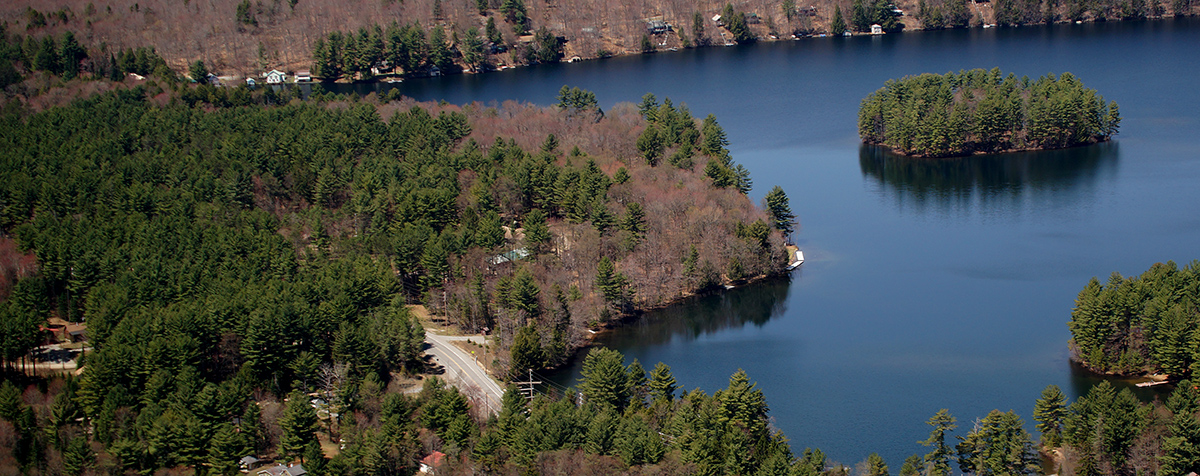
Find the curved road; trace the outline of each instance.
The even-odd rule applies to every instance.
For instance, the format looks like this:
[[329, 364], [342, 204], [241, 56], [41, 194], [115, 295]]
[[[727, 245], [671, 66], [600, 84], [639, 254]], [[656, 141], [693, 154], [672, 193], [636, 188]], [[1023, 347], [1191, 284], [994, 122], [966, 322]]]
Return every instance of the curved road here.
[[482, 343], [482, 337], [458, 336], [445, 336], [426, 331], [426, 340], [430, 345], [425, 351], [446, 369], [446, 380], [468, 395], [472, 394], [472, 389], [479, 389], [483, 395], [483, 401], [487, 405], [489, 413], [498, 413], [500, 409], [504, 390], [495, 380], [490, 377], [471, 355], [454, 345], [452, 341], [471, 340], [478, 343]]

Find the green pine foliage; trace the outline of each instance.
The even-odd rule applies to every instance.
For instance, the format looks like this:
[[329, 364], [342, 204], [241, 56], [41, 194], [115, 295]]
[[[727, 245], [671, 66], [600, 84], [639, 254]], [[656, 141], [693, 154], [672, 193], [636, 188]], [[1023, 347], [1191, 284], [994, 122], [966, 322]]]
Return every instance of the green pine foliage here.
[[796, 215], [791, 211], [788, 197], [781, 187], [777, 185], [765, 195], [763, 201], [766, 209], [771, 217], [772, 227], [783, 232], [785, 236], [790, 235], [794, 231]]
[[927, 473], [932, 476], [946, 476], [950, 474], [952, 453], [950, 447], [946, 442], [947, 433], [954, 430], [957, 426], [957, 419], [951, 415], [947, 409], [940, 409], [927, 423], [934, 428], [928, 438], [920, 443], [925, 446], [933, 448], [924, 458], [924, 463]]
[[856, 32], [869, 32], [871, 24], [878, 24], [885, 32], [894, 32], [902, 30], [904, 26], [899, 20], [900, 15], [894, 11], [897, 7], [891, 0], [875, 0], [867, 2], [860, 0], [855, 0], [852, 6], [850, 22], [849, 26]]
[[918, 11], [916, 17], [921, 23], [924, 29], [967, 28], [970, 24], [972, 14], [965, 0], [920, 0], [918, 4]]
[[1038, 456], [1030, 436], [1024, 429], [1022, 420], [1012, 411], [1004, 412], [993, 410], [974, 427], [956, 447], [959, 467], [966, 474], [982, 474], [1029, 475], [1034, 474], [1040, 469]]
[[279, 420], [281, 431], [279, 453], [291, 457], [299, 457], [310, 442], [316, 441], [316, 434], [318, 419], [314, 409], [310, 404], [308, 396], [295, 390], [288, 397], [283, 413]]
[[85, 71], [92, 73], [92, 77], [121, 81], [128, 72], [146, 76], [154, 75], [169, 82], [175, 81], [176, 75], [154, 49], [143, 47], [112, 52], [102, 43], [98, 46], [81, 43], [73, 31], [66, 30], [58, 37], [49, 35], [38, 37], [31, 35], [26, 36], [16, 32], [4, 25], [0, 25], [0, 89], [22, 81], [28, 73], [39, 71], [60, 76], [66, 80], [77, 78]]
[[881, 456], [876, 453], [871, 453], [867, 459], [867, 471], [866, 476], [889, 476], [888, 466]]
[[1200, 335], [1194, 332], [1200, 322], [1195, 303], [1200, 302], [1200, 263], [1195, 262], [1181, 269], [1173, 262], [1155, 264], [1140, 276], [1126, 278], [1115, 272], [1104, 285], [1094, 277], [1077, 296], [1069, 325], [1072, 334], [1071, 349], [1073, 358], [1088, 367], [1100, 372], [1126, 374], [1163, 373], [1175, 378], [1187, 377], [1195, 368]]
[[753, 42], [757, 39], [750, 30], [747, 22], [745, 13], [734, 9], [732, 4], [726, 4], [721, 13], [721, 18], [724, 23], [726, 28], [738, 43], [749, 43]]
[[652, 401], [673, 401], [678, 385], [668, 366], [660, 361], [654, 368], [651, 373], [651, 378], [648, 385], [649, 391], [649, 396]]
[[1103, 463], [1120, 469], [1129, 463], [1130, 451], [1136, 440], [1145, 428], [1152, 411], [1152, 407], [1139, 401], [1127, 387], [1119, 392], [1107, 381], [1103, 381], [1070, 405], [1063, 434], [1065, 443], [1080, 453], [1080, 467]]
[[835, 5], [835, 13], [830, 28], [830, 34], [834, 36], [842, 36], [847, 30], [847, 26], [844, 19], [839, 5]]
[[489, 59], [477, 29], [468, 29], [466, 41], [452, 45], [448, 38], [449, 34], [441, 26], [427, 30], [418, 23], [402, 24], [393, 22], [385, 27], [374, 25], [347, 32], [335, 31], [314, 41], [312, 53], [314, 75], [329, 80], [335, 80], [347, 76], [353, 79], [370, 80], [376, 78], [376, 72], [383, 74], [424, 75], [430, 73], [435, 66], [443, 73], [456, 72], [460, 67], [454, 59], [461, 56], [463, 64], [470, 68], [489, 64]]
[[1036, 401], [1033, 416], [1037, 424], [1036, 428], [1042, 434], [1042, 445], [1049, 448], [1058, 447], [1061, 443], [1063, 426], [1066, 414], [1066, 398], [1059, 387], [1055, 385], [1049, 385], [1043, 391], [1040, 398]]
[[570, 88], [565, 84], [560, 90], [557, 96], [558, 101], [557, 106], [566, 111], [572, 116], [589, 116], [596, 120], [603, 117], [603, 112], [599, 106], [598, 100], [593, 92], [576, 87]]
[[543, 368], [544, 357], [536, 329], [532, 326], [524, 326], [517, 333], [510, 351], [511, 359], [509, 367], [511, 378], [519, 378], [529, 370], [539, 370]]
[[859, 133], [864, 143], [884, 145], [901, 154], [926, 157], [944, 157], [1018, 150], [1064, 148], [1109, 140], [1119, 129], [1120, 117], [1115, 102], [1107, 103], [1095, 90], [1087, 89], [1073, 74], [1047, 75], [1033, 81], [1010, 74], [1004, 77], [998, 68], [990, 71], [979, 69], [941, 75], [924, 74], [886, 82], [885, 87], [867, 96], [861, 103], [858, 120]]
[[[147, 473], [176, 465], [229, 473], [245, 454], [303, 460], [315, 474], [411, 474], [428, 435], [485, 465], [519, 464], [551, 449], [580, 449], [589, 441], [607, 457], [633, 465], [662, 463], [676, 447], [663, 435], [685, 422], [675, 417], [677, 383], [665, 367], [651, 373], [618, 357], [612, 380], [619, 385], [607, 425], [590, 420], [604, 410], [575, 408], [571, 399], [550, 404], [509, 400], [494, 425], [486, 425], [468, 395], [435, 383], [418, 399], [388, 392], [397, 377], [422, 369], [424, 330], [407, 305], [422, 300], [472, 331], [486, 326], [506, 333], [489, 357], [525, 370], [563, 363], [579, 344], [578, 327], [601, 312], [631, 312], [640, 285], [623, 273], [630, 250], [617, 250], [580, 283], [549, 283], [545, 271], [554, 227], [573, 227], [584, 233], [629, 235], [634, 253], [658, 233], [655, 201], [612, 199], [609, 191], [619, 186], [624, 197], [654, 172], [668, 171], [725, 196], [739, 195], [710, 186], [698, 172], [629, 167], [617, 181], [577, 147], [561, 158], [556, 138], [527, 150], [509, 138], [482, 145], [469, 138], [475, 125], [455, 107], [396, 108], [365, 101], [343, 101], [318, 91], [306, 102], [269, 89], [256, 91], [188, 85], [176, 93], [133, 87], [34, 114], [0, 117], [0, 230], [38, 258], [40, 275], [19, 280], [0, 307], [0, 350], [8, 371], [40, 341], [37, 328], [50, 314], [87, 323], [91, 346], [83, 376], [45, 391], [44, 404], [28, 405], [11, 381], [0, 387], [0, 416], [14, 431], [12, 454], [0, 447], [0, 462], [11, 454], [21, 466], [45, 464], [46, 446], [53, 443], [68, 472]], [[688, 411], [703, 411], [732, 447], [754, 452], [755, 460], [738, 462], [733, 450], [706, 456], [696, 435], [688, 454], [716, 470], [737, 472], [792, 463], [782, 437], [766, 430], [764, 397], [742, 376], [720, 398], [693, 395]], [[654, 127], [674, 151], [708, 149], [714, 163], [734, 171], [730, 186], [748, 181], [728, 159], [724, 134], [711, 116], [701, 128], [684, 105], [653, 102]], [[747, 272], [762, 273], [757, 246], [768, 221], [747, 204], [752, 231], [732, 244]], [[696, 277], [687, 286], [707, 286], [714, 282], [713, 259], [698, 241], [678, 250]], [[501, 225], [525, 224], [529, 263], [499, 264], [488, 261], [521, 238], [506, 239]], [[347, 447], [327, 462], [314, 445], [316, 432], [340, 435]], [[140, 71], [153, 66], [149, 50], [116, 54], [116, 67]]]

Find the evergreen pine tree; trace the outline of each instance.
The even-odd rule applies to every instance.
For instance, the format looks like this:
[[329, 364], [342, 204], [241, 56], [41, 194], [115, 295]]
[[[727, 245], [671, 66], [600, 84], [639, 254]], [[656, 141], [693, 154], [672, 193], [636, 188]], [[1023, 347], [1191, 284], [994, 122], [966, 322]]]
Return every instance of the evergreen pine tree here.
[[628, 376], [621, 352], [605, 348], [594, 348], [587, 354], [582, 365], [581, 378], [579, 387], [586, 401], [596, 405], [601, 408], [610, 408], [618, 412], [623, 411], [630, 399]]
[[636, 408], [640, 408], [645, 405], [645, 401], [648, 391], [648, 381], [646, 377], [646, 371], [636, 358], [626, 367], [627, 384], [629, 388], [630, 405]]
[[867, 457], [868, 469], [866, 476], [889, 476], [888, 466], [880, 455], [876, 453], [872, 453]]
[[1035, 402], [1034, 419], [1037, 423], [1036, 428], [1042, 435], [1042, 444], [1048, 448], [1058, 447], [1061, 443], [1062, 438], [1061, 433], [1066, 413], [1066, 397], [1056, 385], [1049, 385], [1043, 391], [1040, 398]]
[[669, 401], [673, 400], [677, 389], [677, 381], [673, 376], [669, 367], [664, 362], [658, 362], [651, 372], [651, 378], [649, 383], [650, 397], [652, 401]]
[[795, 215], [791, 211], [788, 197], [781, 187], [777, 185], [764, 197], [764, 201], [765, 207], [771, 216], [772, 226], [776, 229], [781, 231], [786, 235], [790, 235], [794, 228]]
[[845, 32], [847, 28], [840, 9], [840, 5], [836, 5], [834, 17], [831, 24], [830, 30], [830, 34], [834, 36], [841, 36]]
[[287, 457], [300, 457], [310, 441], [315, 441], [318, 421], [315, 411], [309, 403], [307, 396], [298, 391], [294, 391], [289, 395], [279, 422], [281, 430], [279, 452]]
[[541, 369], [544, 357], [537, 331], [532, 325], [521, 327], [515, 336], [510, 352], [511, 357], [510, 364], [510, 375], [514, 378], [519, 378], [525, 375], [529, 369]]
[[863, 4], [863, 0], [854, 0], [852, 8], [851, 19], [851, 25], [855, 31], [862, 32], [869, 31], [870, 23], [866, 10]]
[[945, 443], [946, 434], [957, 427], [955, 418], [945, 409], [940, 409], [927, 423], [934, 428], [928, 438], [920, 443], [925, 446], [932, 447], [931, 451], [923, 458], [927, 473], [932, 476], [948, 476], [951, 470], [950, 461], [951, 454], [950, 447]]

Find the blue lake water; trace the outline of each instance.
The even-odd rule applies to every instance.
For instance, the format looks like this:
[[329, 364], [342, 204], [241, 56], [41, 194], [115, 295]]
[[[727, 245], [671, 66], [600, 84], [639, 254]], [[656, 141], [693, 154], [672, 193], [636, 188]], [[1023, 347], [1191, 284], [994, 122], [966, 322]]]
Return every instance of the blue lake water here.
[[[960, 432], [993, 409], [1015, 410], [1030, 424], [1033, 402], [1047, 384], [1057, 384], [1074, 398], [1097, 380], [1072, 369], [1067, 356], [1068, 320], [1075, 296], [1090, 277], [1140, 273], [1156, 262], [1173, 260], [1182, 265], [1200, 257], [1200, 31], [1200, 20], [1163, 21], [914, 33], [878, 37], [814, 39], [535, 67], [489, 74], [408, 81], [397, 86], [415, 99], [457, 102], [518, 100], [550, 105], [562, 84], [594, 90], [603, 105], [638, 101], [646, 91], [687, 104], [698, 118], [713, 112], [728, 133], [734, 158], [753, 172], [755, 201], [775, 184], [783, 186], [801, 223], [796, 238], [808, 261], [788, 280], [774, 281], [700, 299], [652, 315], [601, 340], [650, 367], [663, 360], [687, 388], [720, 389], [736, 369], [743, 368], [767, 395], [774, 424], [788, 435], [795, 450], [818, 446], [834, 461], [853, 464], [878, 451], [897, 472], [905, 456], [928, 451], [916, 443], [928, 435], [927, 419], [942, 407], [959, 418]], [[994, 67], [1030, 77], [1070, 71], [1121, 107], [1124, 120], [1116, 142], [1081, 149], [937, 161], [907, 161], [859, 145], [855, 122], [859, 100], [889, 79], [911, 74]], [[571, 368], [558, 380], [572, 382]]]

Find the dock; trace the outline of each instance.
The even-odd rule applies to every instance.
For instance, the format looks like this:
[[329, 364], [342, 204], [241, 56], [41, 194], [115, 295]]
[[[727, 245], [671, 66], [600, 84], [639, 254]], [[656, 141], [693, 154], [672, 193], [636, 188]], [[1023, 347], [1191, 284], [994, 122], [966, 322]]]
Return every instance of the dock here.
[[1142, 388], [1151, 387], [1168, 383], [1169, 381], [1169, 376], [1162, 374], [1154, 374], [1148, 376], [1149, 380], [1144, 382], [1140, 382], [1135, 384], [1137, 387]]
[[795, 253], [794, 258], [789, 264], [787, 268], [790, 271], [795, 269], [801, 265], [804, 261], [804, 256], [801, 250], [797, 249]]

